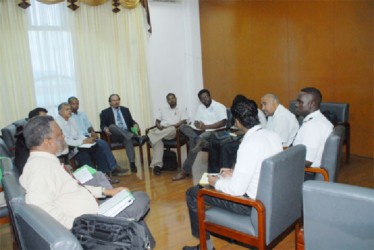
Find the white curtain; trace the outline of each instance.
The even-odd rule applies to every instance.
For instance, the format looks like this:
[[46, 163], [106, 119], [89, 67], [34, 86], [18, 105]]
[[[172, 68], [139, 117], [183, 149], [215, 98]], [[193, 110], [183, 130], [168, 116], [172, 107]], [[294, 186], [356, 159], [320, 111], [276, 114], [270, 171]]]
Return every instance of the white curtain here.
[[0, 129], [17, 120], [23, 118], [27, 115], [31, 107], [35, 107], [36, 103], [33, 81], [31, 62], [28, 42], [25, 11], [17, 6], [15, 1], [11, 0], [2, 0], [0, 3], [0, 91], [1, 95], [0, 116]]
[[[65, 3], [53, 5], [45, 5], [41, 8], [50, 8], [47, 16], [31, 9], [43, 4], [32, 1], [32, 6], [25, 10], [18, 7], [13, 0], [2, 0], [0, 4], [1, 58], [0, 56], [1, 68], [0, 84], [2, 92], [2, 103], [10, 105], [5, 108], [2, 104], [0, 117], [2, 127], [13, 121], [26, 116], [28, 111], [32, 109], [37, 105], [46, 107], [52, 115], [56, 113], [56, 106], [72, 95], [76, 95], [80, 99], [81, 110], [87, 113], [95, 128], [99, 129], [99, 112], [109, 105], [107, 101], [110, 94], [115, 93], [121, 95], [121, 104], [129, 107], [134, 117], [142, 128], [148, 127], [151, 123], [147, 68], [147, 25], [145, 21], [144, 9], [140, 6], [131, 10], [122, 8], [120, 12], [116, 14], [112, 12], [111, 2], [94, 7], [81, 4], [79, 9], [74, 12], [67, 8]], [[14, 93], [13, 96], [22, 99], [22, 103], [18, 103], [15, 98], [5, 95], [5, 91]], [[3, 113], [11, 108], [15, 115], [7, 116]], [[5, 63], [12, 64], [14, 68], [4, 68]], [[28, 79], [26, 80], [23, 72], [27, 72]], [[29, 17], [26, 25], [26, 12]], [[11, 34], [10, 38], [2, 34]], [[9, 54], [4, 57], [3, 53]], [[6, 87], [3, 92], [4, 83]]]

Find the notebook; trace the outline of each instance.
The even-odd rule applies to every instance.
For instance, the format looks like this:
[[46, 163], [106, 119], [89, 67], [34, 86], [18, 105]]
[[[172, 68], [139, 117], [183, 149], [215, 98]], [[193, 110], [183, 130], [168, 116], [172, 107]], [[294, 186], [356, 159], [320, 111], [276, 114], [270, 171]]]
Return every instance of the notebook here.
[[122, 191], [118, 193], [114, 196], [113, 197], [108, 199], [103, 203], [99, 206], [99, 209], [98, 214], [110, 217], [114, 217], [133, 203], [135, 199], [131, 192], [127, 190], [122, 190]]
[[202, 176], [199, 182], [199, 185], [204, 186], [205, 186], [209, 185], [208, 178], [208, 176], [217, 176], [217, 177], [221, 176], [217, 173], [209, 173], [205, 172]]

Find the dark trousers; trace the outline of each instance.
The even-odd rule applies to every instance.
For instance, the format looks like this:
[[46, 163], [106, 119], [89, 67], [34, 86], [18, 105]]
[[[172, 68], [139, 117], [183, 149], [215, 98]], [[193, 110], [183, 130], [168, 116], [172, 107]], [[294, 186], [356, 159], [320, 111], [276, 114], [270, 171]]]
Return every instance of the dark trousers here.
[[[186, 191], [186, 201], [188, 208], [191, 226], [192, 235], [199, 238], [199, 227], [198, 223], [197, 204], [197, 194], [201, 187], [199, 186], [193, 186]], [[242, 205], [237, 203], [216, 198], [208, 197], [204, 198], [206, 205], [219, 207], [235, 213], [246, 215], [251, 215], [251, 207]], [[207, 232], [207, 240], [210, 236]]]
[[[116, 166], [116, 162], [112, 153], [105, 141], [101, 140], [99, 140], [93, 147], [85, 149], [78, 149], [79, 151], [76, 155], [75, 157], [78, 162], [78, 166], [82, 166], [86, 164], [92, 167], [94, 167], [93, 161], [94, 162], [98, 168], [98, 170], [104, 173], [107, 173], [113, 170]], [[108, 160], [108, 158], [110, 159], [112, 160]]]
[[208, 165], [208, 173], [218, 173], [221, 167], [232, 168], [236, 161], [237, 151], [239, 147], [241, 137], [233, 137], [229, 137], [221, 140], [220, 139], [212, 140], [209, 150]]

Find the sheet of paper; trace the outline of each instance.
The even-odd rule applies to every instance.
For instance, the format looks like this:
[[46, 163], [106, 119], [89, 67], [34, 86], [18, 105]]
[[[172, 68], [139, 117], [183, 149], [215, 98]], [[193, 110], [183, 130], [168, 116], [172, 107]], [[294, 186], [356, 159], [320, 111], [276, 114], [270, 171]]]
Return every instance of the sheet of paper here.
[[78, 147], [81, 148], [90, 148], [96, 144], [97, 143], [91, 143], [93, 144], [85, 143], [87, 144], [82, 144]]
[[91, 174], [87, 168], [82, 168], [80, 169], [79, 169], [73, 173], [74, 177], [81, 183], [84, 183], [92, 179], [93, 179], [93, 175]]

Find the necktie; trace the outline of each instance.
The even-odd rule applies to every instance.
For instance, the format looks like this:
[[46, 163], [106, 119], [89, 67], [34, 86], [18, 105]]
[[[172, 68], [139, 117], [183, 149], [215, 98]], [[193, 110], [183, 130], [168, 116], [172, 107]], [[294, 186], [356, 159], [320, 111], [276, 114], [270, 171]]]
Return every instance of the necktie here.
[[125, 128], [123, 121], [121, 116], [120, 111], [121, 110], [117, 109], [117, 126], [123, 129]]

